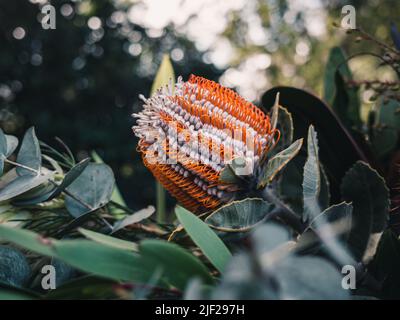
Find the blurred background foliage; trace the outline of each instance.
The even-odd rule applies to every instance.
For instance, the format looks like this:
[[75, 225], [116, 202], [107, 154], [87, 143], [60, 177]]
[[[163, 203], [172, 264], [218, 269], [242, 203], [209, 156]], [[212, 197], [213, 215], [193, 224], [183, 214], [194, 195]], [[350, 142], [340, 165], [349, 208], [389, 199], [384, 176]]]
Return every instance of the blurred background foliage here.
[[[200, 1], [178, 0], [77, 0], [73, 1], [19, 0], [8, 1], [2, 0], [0, 6], [0, 126], [6, 133], [20, 136], [30, 126], [34, 125], [41, 139], [54, 145], [54, 137], [60, 137], [82, 159], [94, 149], [114, 169], [118, 185], [131, 208], [141, 208], [154, 202], [155, 192], [154, 180], [142, 164], [135, 149], [137, 141], [130, 130], [134, 120], [129, 116], [141, 107], [137, 94], [149, 95], [153, 78], [164, 53], [170, 53], [176, 74], [187, 78], [190, 73], [200, 75], [234, 88], [248, 100], [257, 102], [265, 90], [276, 85], [290, 85], [310, 90], [322, 97], [323, 71], [331, 47], [338, 45], [351, 53], [373, 51], [368, 41], [358, 42], [343, 31], [333, 26], [333, 22], [340, 22], [342, 5], [351, 4], [356, 8], [357, 25], [381, 40], [390, 43], [390, 21], [398, 22], [400, 2], [395, 0], [341, 1], [309, 0], [305, 1], [284, 0], [204, 0]], [[351, 61], [350, 66], [356, 79], [393, 79], [394, 75], [388, 68], [375, 69], [379, 62], [370, 57], [361, 57]], [[49, 2], [55, 6], [57, 15], [56, 30], [44, 30], [41, 25], [40, 7]], [[362, 96], [364, 110], [368, 110], [372, 105], [367, 89]]]

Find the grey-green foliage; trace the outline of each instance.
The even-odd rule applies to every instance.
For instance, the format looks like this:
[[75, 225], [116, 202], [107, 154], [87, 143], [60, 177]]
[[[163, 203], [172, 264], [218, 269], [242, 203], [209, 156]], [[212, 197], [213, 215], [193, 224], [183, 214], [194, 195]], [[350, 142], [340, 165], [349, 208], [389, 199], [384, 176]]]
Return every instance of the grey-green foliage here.
[[217, 230], [228, 232], [241, 232], [249, 230], [267, 218], [272, 211], [274, 207], [273, 205], [261, 199], [251, 198], [232, 202], [218, 209], [208, 216], [204, 221]]
[[111, 197], [115, 182], [114, 176], [112, 170], [107, 165], [90, 163], [80, 175], [67, 188], [68, 194], [65, 198], [65, 204], [68, 210], [75, 218], [86, 213], [97, 209], [107, 204]]
[[22, 176], [25, 175], [38, 175], [40, 171], [42, 160], [40, 146], [33, 127], [31, 127], [26, 132], [22, 141], [20, 149], [17, 156], [17, 163], [18, 163], [26, 167], [33, 169], [31, 170], [21, 167], [16, 168], [18, 175]]
[[5, 283], [14, 286], [18, 287], [22, 287], [26, 285], [29, 278], [31, 274], [31, 269], [25, 256], [19, 251], [10, 247], [0, 246], [0, 283]]
[[376, 101], [378, 112], [378, 116], [376, 117], [376, 121], [372, 124], [371, 137], [372, 146], [378, 157], [382, 157], [386, 156], [395, 149], [396, 145], [397, 145], [400, 131], [400, 102], [396, 100], [392, 99], [387, 99], [386, 97], [382, 97]]
[[354, 126], [358, 127], [361, 125], [360, 108], [360, 103], [358, 95], [357, 88], [349, 86], [346, 82], [352, 79], [352, 74], [343, 51], [338, 46], [331, 49], [326, 66], [324, 78], [324, 99], [332, 108], [345, 125], [351, 128]]
[[[299, 256], [292, 251], [293, 244], [290, 240], [290, 233], [284, 227], [269, 223], [256, 228], [252, 237], [253, 251], [256, 255], [250, 255], [247, 251], [234, 256], [228, 265], [220, 284], [207, 295], [211, 298], [216, 299], [336, 299], [349, 299], [349, 291], [341, 287], [342, 276], [337, 268], [323, 257]], [[191, 287], [192, 295], [195, 288]]]
[[306, 162], [304, 166], [303, 181], [303, 200], [304, 206], [303, 217], [303, 221], [311, 221], [314, 217], [320, 213], [320, 207], [318, 201], [321, 188], [321, 177], [319, 160], [318, 149], [318, 145], [317, 134], [312, 125], [311, 125], [308, 132], [307, 147], [307, 152], [308, 156]]
[[5, 135], [1, 128], [0, 129], [0, 177], [3, 173], [4, 167], [4, 163], [5, 159], [9, 157], [14, 151], [18, 145], [18, 139], [15, 137], [11, 135]]
[[361, 259], [364, 253], [371, 235], [371, 233], [377, 233], [383, 230], [387, 224], [389, 211], [389, 193], [384, 180], [377, 171], [373, 169], [366, 163], [359, 161], [348, 171], [342, 181], [341, 188], [342, 197], [345, 201], [352, 202], [353, 206], [353, 213], [352, 228], [349, 237], [349, 246], [356, 259]]

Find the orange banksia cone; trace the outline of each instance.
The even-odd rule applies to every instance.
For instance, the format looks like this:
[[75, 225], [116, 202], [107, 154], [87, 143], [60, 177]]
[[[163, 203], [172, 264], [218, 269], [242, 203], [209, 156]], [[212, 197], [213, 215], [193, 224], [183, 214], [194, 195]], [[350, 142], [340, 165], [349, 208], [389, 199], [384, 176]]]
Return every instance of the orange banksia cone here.
[[260, 109], [233, 91], [214, 82], [197, 76], [191, 75], [188, 81], [184, 83], [180, 77], [175, 86], [167, 86], [159, 90], [150, 98], [140, 97], [144, 102], [143, 110], [133, 116], [137, 118], [137, 125], [132, 128], [139, 140], [138, 149], [142, 154], [144, 163], [163, 186], [185, 207], [192, 212], [201, 213], [214, 209], [234, 199], [242, 186], [221, 179], [221, 173], [227, 165], [236, 159], [241, 159], [245, 166], [235, 174], [249, 176], [256, 173], [261, 157], [279, 140], [279, 131], [271, 126], [270, 118]]

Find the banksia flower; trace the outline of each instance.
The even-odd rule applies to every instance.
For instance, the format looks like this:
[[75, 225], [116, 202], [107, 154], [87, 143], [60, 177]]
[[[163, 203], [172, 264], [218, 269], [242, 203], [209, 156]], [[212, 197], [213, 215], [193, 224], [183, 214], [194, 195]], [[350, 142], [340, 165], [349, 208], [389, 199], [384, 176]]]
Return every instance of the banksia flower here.
[[250, 176], [256, 172], [261, 158], [279, 140], [279, 131], [271, 126], [270, 117], [251, 103], [246, 101], [235, 92], [212, 81], [192, 75], [186, 83], [180, 77], [174, 87], [170, 85], [159, 90], [150, 98], [140, 97], [144, 102], [144, 109], [133, 117], [137, 117], [137, 125], [132, 129], [139, 138], [138, 149], [142, 154], [144, 164], [168, 191], [185, 207], [192, 212], [201, 213], [214, 209], [236, 198], [242, 187], [234, 182], [221, 180], [221, 173], [234, 159], [241, 159], [245, 167], [237, 171], [238, 175]]

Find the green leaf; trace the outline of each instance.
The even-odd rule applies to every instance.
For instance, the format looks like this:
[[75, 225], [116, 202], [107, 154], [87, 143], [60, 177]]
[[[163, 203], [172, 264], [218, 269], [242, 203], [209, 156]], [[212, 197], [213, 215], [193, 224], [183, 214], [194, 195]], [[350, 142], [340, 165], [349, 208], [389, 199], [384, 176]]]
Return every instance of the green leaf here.
[[193, 241], [202, 251], [212, 264], [221, 272], [223, 272], [227, 262], [231, 257], [231, 253], [222, 241], [209, 226], [200, 219], [182, 207], [176, 207], [176, 216], [187, 232]]
[[318, 201], [320, 206], [321, 210], [324, 210], [329, 206], [330, 202], [330, 185], [329, 180], [324, 168], [320, 162], [320, 168], [321, 184], [321, 188]]
[[58, 196], [70, 185], [78, 178], [89, 164], [90, 159], [86, 158], [75, 165], [65, 174], [64, 178], [61, 183], [49, 196], [46, 200], [47, 201], [52, 199]]
[[7, 140], [5, 135], [2, 129], [0, 127], [0, 156], [5, 156], [7, 152]]
[[[16, 197], [39, 186], [54, 177], [54, 172], [46, 170], [41, 172], [41, 174], [35, 176], [27, 175], [18, 176], [16, 173], [16, 170], [12, 170], [2, 177], [2, 181], [0, 181], [0, 202], [8, 200]], [[4, 184], [1, 183], [3, 180]]]
[[344, 290], [341, 284], [344, 276], [338, 271], [336, 266], [321, 257], [306, 256], [302, 257], [291, 256], [276, 265], [274, 274], [279, 292], [279, 299], [285, 300], [289, 299], [302, 300], [336, 300], [349, 299], [350, 295], [349, 290]]
[[371, 140], [373, 149], [377, 154], [378, 157], [384, 157], [394, 150], [398, 142], [399, 135], [400, 129], [400, 102], [396, 100], [392, 99], [387, 99], [386, 97], [382, 97], [377, 101], [378, 109], [379, 114], [376, 121], [373, 125], [373, 130], [371, 136]]
[[381, 232], [387, 224], [389, 208], [389, 193], [384, 180], [379, 174], [366, 163], [359, 161], [349, 170], [342, 181], [341, 190], [343, 199], [348, 202], [352, 202], [354, 208], [353, 213], [352, 229], [349, 236], [349, 244], [350, 248], [357, 259], [361, 259], [367, 246], [371, 233]]
[[378, 245], [376, 253], [373, 259], [368, 266], [368, 271], [378, 280], [382, 281], [382, 288], [380, 294], [381, 294], [380, 298], [387, 299], [400, 299], [400, 240], [391, 229], [387, 229], [383, 233]]
[[0, 283], [0, 301], [3, 300], [35, 300], [39, 298], [39, 296], [34, 293], [29, 291], [25, 289], [8, 286]]
[[[42, 202], [45, 202], [51, 194], [56, 188], [54, 185], [47, 180], [47, 181], [36, 187], [20, 195], [13, 198], [12, 200], [12, 204], [16, 206], [28, 206], [35, 205]], [[42, 168], [43, 171], [46, 168]]]
[[349, 127], [361, 125], [360, 108], [360, 103], [358, 95], [357, 88], [351, 88], [344, 82], [347, 81], [352, 80], [352, 73], [347, 63], [346, 58], [342, 50], [338, 46], [331, 49], [325, 71], [324, 82], [324, 100], [328, 103], [343, 122]]
[[287, 163], [297, 155], [301, 148], [304, 139], [298, 139], [286, 149], [280, 152], [271, 158], [268, 162], [262, 178], [258, 183], [257, 188], [262, 188], [269, 184], [280, 171], [285, 167]]
[[[72, 216], [77, 217], [99, 208], [103, 206], [109, 202], [114, 186], [115, 181], [113, 173], [109, 166], [102, 164], [89, 163], [82, 173], [65, 189], [76, 198], [80, 200], [80, 202], [70, 196], [66, 194], [65, 202], [66, 207]], [[81, 204], [83, 201], [86, 205]]]
[[122, 280], [145, 283], [149, 281], [152, 274], [150, 269], [145, 268], [139, 256], [127, 250], [123, 250], [112, 247], [91, 241], [85, 240], [66, 240], [55, 243], [54, 248], [58, 258], [78, 269], [92, 274], [119, 281]]
[[[36, 136], [35, 131], [33, 127], [32, 127], [27, 130], [24, 136], [20, 149], [17, 156], [17, 162], [20, 164], [33, 169], [34, 170], [39, 171], [41, 167], [41, 154], [39, 142]], [[37, 175], [30, 170], [20, 167], [16, 168], [18, 175], [22, 176], [27, 175]]]
[[151, 91], [151, 95], [153, 95], [156, 91], [157, 90], [169, 84], [170, 80], [172, 83], [172, 88], [174, 87], [175, 81], [175, 76], [173, 68], [168, 54], [164, 54], [161, 64], [158, 70], [153, 83]]
[[[302, 186], [303, 180], [304, 167], [306, 160], [306, 156], [301, 153], [289, 162], [287, 166], [283, 169], [281, 178], [278, 182], [278, 189], [280, 198], [285, 202], [296, 212], [302, 212], [304, 207], [303, 202], [303, 190]], [[321, 175], [321, 188], [318, 200], [321, 210], [325, 209], [329, 206], [330, 200], [330, 186], [328, 178], [322, 165], [320, 163]]]
[[[122, 206], [127, 207], [127, 205], [121, 194], [121, 193], [116, 183], [110, 200]], [[103, 159], [94, 151], [92, 151], [91, 155], [95, 163], [101, 164], [104, 163]]]
[[[340, 188], [340, 183], [348, 169], [358, 160], [368, 161], [365, 155], [358, 144], [332, 111], [322, 100], [306, 91], [297, 88], [280, 86], [272, 88], [265, 93], [262, 98], [262, 105], [267, 109], [273, 104], [277, 92], [280, 92], [280, 98], [281, 104], [285, 106], [291, 114], [293, 118], [294, 128], [294, 139], [301, 138], [307, 136], [309, 125], [313, 125], [318, 133], [319, 148], [320, 150], [319, 155], [329, 179], [332, 204], [341, 201]], [[287, 165], [289, 166], [301, 158], [297, 156]]]
[[318, 152], [318, 145], [317, 134], [312, 125], [309, 128], [307, 144], [307, 150], [308, 156], [306, 162], [304, 166], [303, 181], [303, 200], [304, 206], [303, 217], [303, 221], [310, 221], [316, 216], [320, 213], [320, 210], [318, 201], [321, 188], [321, 181], [319, 161]]
[[280, 138], [278, 142], [274, 148], [270, 150], [270, 154], [273, 155], [281, 151], [289, 146], [293, 141], [294, 128], [293, 125], [293, 119], [291, 113], [285, 108], [279, 105], [279, 110], [277, 124], [277, 128], [280, 132]]
[[0, 225], [0, 240], [11, 242], [19, 246], [31, 251], [47, 256], [54, 256], [54, 251], [53, 253], [52, 247], [56, 241], [56, 240], [49, 238], [44, 238], [38, 234], [28, 230], [20, 229], [7, 226], [3, 225]]
[[187, 251], [176, 244], [158, 240], [143, 240], [140, 245], [140, 252], [144, 259], [158, 268], [160, 268], [163, 276], [167, 282], [182, 290], [186, 287], [189, 281], [193, 278], [200, 278], [205, 284], [213, 284], [214, 281], [204, 264], [197, 258]]
[[3, 173], [4, 165], [4, 159], [6, 158], [7, 148], [7, 140], [5, 135], [1, 129], [0, 127], [0, 175], [4, 174]]
[[326, 209], [312, 220], [310, 223], [310, 227], [314, 229], [323, 227], [329, 224], [334, 223], [340, 223], [340, 231], [342, 231], [348, 235], [351, 229], [351, 222], [353, 207], [350, 203], [342, 202], [342, 203], [334, 205]]
[[0, 177], [3, 173], [4, 165], [4, 160], [11, 155], [17, 146], [18, 144], [18, 139], [15, 137], [11, 135], [5, 135], [1, 128], [0, 129]]
[[84, 276], [77, 279], [72, 280], [60, 286], [53, 290], [51, 290], [46, 294], [44, 298], [47, 299], [54, 300], [58, 299], [62, 300], [69, 299], [82, 300], [89, 299], [91, 300], [96, 299], [113, 299], [117, 298], [115, 291], [115, 287], [118, 283], [112, 280], [102, 278], [93, 276]]
[[256, 254], [260, 257], [269, 252], [279, 247], [290, 241], [291, 237], [290, 231], [281, 225], [274, 223], [268, 222], [257, 227], [252, 233], [252, 241]]
[[379, 104], [378, 108], [379, 112], [378, 119], [378, 123], [397, 130], [400, 130], [400, 102], [396, 100], [392, 99], [387, 99], [386, 97], [382, 97], [384, 98], [379, 99], [378, 104]]
[[261, 199], [244, 199], [244, 200], [232, 202], [216, 210], [205, 219], [205, 222], [213, 228], [221, 231], [230, 232], [242, 232], [250, 230], [265, 219], [271, 211], [274, 206]]
[[8, 157], [14, 152], [18, 145], [18, 138], [14, 137], [16, 136], [9, 135], [5, 135], [7, 143], [7, 150], [5, 154], [6, 157]]
[[223, 169], [221, 172], [219, 179], [221, 182], [229, 184], [235, 184], [240, 182], [242, 180], [235, 174], [234, 170], [231, 165], [227, 164]]
[[114, 233], [128, 226], [139, 222], [150, 217], [155, 212], [155, 208], [152, 206], [148, 206], [148, 207], [138, 211], [116, 222], [114, 226], [113, 227], [112, 233]]
[[394, 150], [397, 144], [399, 135], [398, 134], [398, 130], [393, 128], [387, 127], [379, 127], [373, 130], [373, 135], [370, 137], [372, 145], [373, 150], [376, 154], [378, 158], [384, 157]]
[[136, 243], [124, 240], [106, 235], [89, 230], [81, 228], [77, 230], [87, 238], [96, 242], [109, 246], [120, 249], [134, 251], [138, 251], [138, 247]]

